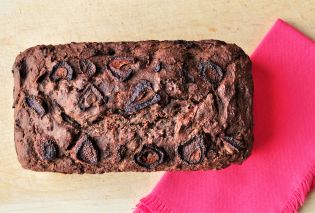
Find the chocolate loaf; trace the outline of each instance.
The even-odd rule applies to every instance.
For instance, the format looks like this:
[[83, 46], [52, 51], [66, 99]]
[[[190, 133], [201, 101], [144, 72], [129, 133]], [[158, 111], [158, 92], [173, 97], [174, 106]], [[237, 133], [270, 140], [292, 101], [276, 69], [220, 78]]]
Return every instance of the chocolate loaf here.
[[171, 41], [110, 42], [106, 43], [73, 43], [62, 45], [40, 45], [28, 49], [18, 55], [13, 67], [14, 87], [15, 146], [18, 158], [23, 167], [31, 170], [70, 173], [99, 173], [119, 171], [200, 170], [225, 168], [232, 163], [240, 163], [249, 156], [253, 141], [253, 116], [252, 107], [253, 85], [250, 59], [238, 46], [215, 40], [189, 41]]

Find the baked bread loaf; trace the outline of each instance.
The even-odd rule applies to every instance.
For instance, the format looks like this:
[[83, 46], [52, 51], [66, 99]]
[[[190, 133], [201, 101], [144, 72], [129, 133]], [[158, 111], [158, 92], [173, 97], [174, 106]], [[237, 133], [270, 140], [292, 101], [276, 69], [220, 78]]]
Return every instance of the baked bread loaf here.
[[222, 169], [233, 163], [240, 163], [249, 156], [253, 141], [253, 85], [250, 59], [239, 46], [215, 40], [189, 41], [152, 41], [134, 42], [82, 43], [73, 43], [62, 45], [40, 45], [28, 49], [18, 55], [13, 67], [14, 89], [15, 144], [18, 158], [21, 164], [25, 168], [37, 171], [47, 171], [67, 173], [99, 173], [119, 171], [199, 170]]

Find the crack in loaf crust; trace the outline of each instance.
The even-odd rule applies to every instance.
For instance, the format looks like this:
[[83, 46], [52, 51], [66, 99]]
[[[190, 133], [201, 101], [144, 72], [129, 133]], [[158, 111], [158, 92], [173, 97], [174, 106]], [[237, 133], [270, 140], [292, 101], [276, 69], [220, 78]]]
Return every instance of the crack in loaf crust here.
[[252, 105], [253, 87], [250, 59], [237, 45], [214, 40], [201, 41], [155, 41], [96, 43], [74, 43], [63, 45], [36, 46], [28, 49], [17, 56], [13, 69], [14, 81], [15, 142], [18, 159], [23, 167], [38, 171], [50, 171], [66, 173], [99, 173], [115, 171], [199, 170], [204, 169], [222, 169], [233, 163], [240, 163], [249, 156], [253, 140], [253, 124]]

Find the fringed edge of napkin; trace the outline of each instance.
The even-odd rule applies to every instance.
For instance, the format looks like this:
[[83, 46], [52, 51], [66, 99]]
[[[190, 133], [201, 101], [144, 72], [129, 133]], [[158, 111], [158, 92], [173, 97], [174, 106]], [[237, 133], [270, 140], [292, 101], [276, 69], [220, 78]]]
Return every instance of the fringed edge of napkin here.
[[303, 179], [296, 190], [293, 193], [291, 197], [287, 203], [286, 204], [282, 211], [284, 213], [298, 212], [298, 208], [302, 206], [309, 192], [310, 192], [314, 183], [315, 186], [315, 163], [314, 165]]
[[141, 199], [139, 203], [136, 205], [136, 209], [134, 209], [133, 213], [148, 213], [157, 212], [170, 213], [174, 212], [167, 207], [159, 200], [156, 197], [151, 194], [149, 194], [149, 195]]

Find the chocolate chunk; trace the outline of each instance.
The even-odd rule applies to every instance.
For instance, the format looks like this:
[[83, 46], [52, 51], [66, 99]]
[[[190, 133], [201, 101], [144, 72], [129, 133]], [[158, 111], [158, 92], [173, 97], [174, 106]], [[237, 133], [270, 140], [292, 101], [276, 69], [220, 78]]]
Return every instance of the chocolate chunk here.
[[185, 162], [189, 164], [198, 164], [202, 162], [205, 157], [205, 153], [206, 149], [204, 141], [205, 140], [203, 135], [198, 135], [193, 138], [189, 140], [178, 146], [178, 153], [181, 159]]
[[132, 66], [134, 63], [134, 59], [130, 57], [115, 57], [108, 63], [107, 68], [113, 77], [118, 80], [123, 82], [124, 81], [128, 80], [132, 75], [134, 71], [132, 67]]
[[75, 152], [77, 159], [86, 163], [92, 164], [96, 164], [98, 162], [99, 158], [99, 153], [97, 148], [96, 147], [87, 135], [83, 135], [79, 140], [75, 146]]
[[49, 138], [44, 138], [40, 143], [40, 155], [43, 160], [52, 161], [56, 159], [58, 155], [58, 147], [56, 143], [53, 139]]
[[84, 89], [80, 96], [78, 104], [79, 108], [83, 111], [84, 111], [94, 106], [102, 105], [102, 104], [106, 103], [107, 99], [107, 98], [103, 96], [99, 90], [93, 85], [91, 84]]
[[82, 72], [86, 74], [90, 77], [93, 76], [96, 72], [96, 68], [95, 64], [93, 64], [90, 60], [86, 59], [84, 59], [80, 61], [80, 67]]
[[72, 68], [67, 62], [63, 61], [60, 62], [54, 66], [51, 72], [50, 76], [51, 80], [56, 82], [62, 79], [68, 80], [72, 80], [74, 76], [74, 72]]
[[164, 162], [165, 154], [163, 149], [155, 145], [149, 145], [151, 144], [147, 145], [143, 145], [141, 151], [135, 154], [134, 159], [137, 164], [148, 169], [152, 169]]
[[42, 99], [37, 96], [29, 95], [31, 96], [26, 96], [24, 100], [26, 105], [39, 115], [41, 117], [45, 115], [46, 113], [45, 105], [44, 104], [42, 100]]
[[161, 97], [160, 95], [154, 92], [150, 82], [146, 80], [140, 80], [138, 84], [135, 87], [132, 94], [130, 99], [127, 103], [125, 107], [125, 111], [127, 114], [131, 114], [136, 112], [146, 107], [156, 103], [160, 101]]
[[199, 67], [199, 71], [201, 76], [206, 80], [212, 84], [217, 85], [223, 78], [224, 74], [222, 69], [220, 66], [209, 60], [208, 61], [202, 62], [200, 62]]

